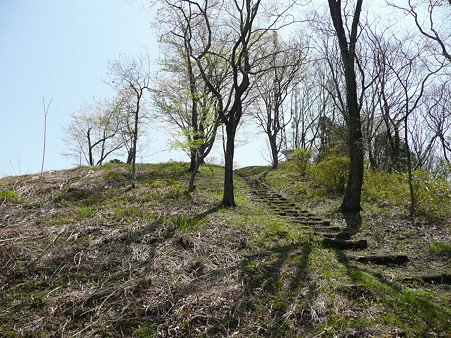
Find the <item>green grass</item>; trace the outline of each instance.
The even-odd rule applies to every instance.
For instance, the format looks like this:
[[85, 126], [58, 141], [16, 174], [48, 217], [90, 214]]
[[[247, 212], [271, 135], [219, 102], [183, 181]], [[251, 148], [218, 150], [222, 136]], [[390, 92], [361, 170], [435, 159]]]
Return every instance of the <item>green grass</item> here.
[[139, 218], [142, 214], [140, 210], [136, 207], [135, 206], [131, 206], [129, 207], [119, 208], [114, 210], [114, 218], [117, 220], [121, 220], [133, 218]]
[[78, 216], [82, 218], [91, 218], [97, 215], [97, 209], [93, 207], [81, 206], [76, 212], [77, 216]]
[[138, 328], [133, 331], [133, 336], [141, 338], [148, 338], [155, 337], [156, 335], [156, 330], [154, 326], [152, 325], [150, 326], [145, 326]]
[[19, 194], [17, 192], [10, 190], [0, 190], [0, 200], [4, 200], [13, 202], [17, 202], [20, 198]]
[[104, 175], [105, 180], [110, 181], [119, 181], [121, 177], [122, 176], [120, 172], [116, 171], [107, 171]]
[[194, 231], [199, 229], [200, 223], [199, 219], [195, 216], [178, 216], [173, 219], [173, 223], [175, 224], [177, 230], [183, 232]]
[[432, 255], [440, 258], [450, 260], [451, 262], [451, 246], [450, 244], [446, 244], [438, 241], [433, 241], [431, 245], [427, 247], [427, 251]]

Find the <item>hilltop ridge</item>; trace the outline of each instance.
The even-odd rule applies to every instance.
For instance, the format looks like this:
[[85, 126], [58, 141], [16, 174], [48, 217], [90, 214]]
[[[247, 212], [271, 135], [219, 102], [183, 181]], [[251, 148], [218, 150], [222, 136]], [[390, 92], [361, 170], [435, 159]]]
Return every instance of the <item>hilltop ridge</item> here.
[[[450, 231], [448, 222], [420, 220], [414, 227], [401, 209], [391, 205], [370, 206], [359, 216], [338, 214], [339, 197], [303, 184], [302, 179], [285, 168], [271, 170], [267, 167], [250, 167], [239, 169], [235, 178], [237, 208], [220, 208], [223, 176], [223, 168], [215, 165], [203, 165], [196, 181], [196, 192], [187, 195], [188, 163], [175, 163], [138, 165], [137, 189], [129, 189], [129, 166], [116, 164], [44, 173], [42, 180], [36, 175], [0, 178], [0, 330], [6, 336], [69, 336], [216, 337], [297, 337], [376, 337], [419, 336], [442, 337], [451, 335], [450, 282]], [[361, 247], [339, 247], [338, 240], [368, 244]], [[398, 260], [378, 261], [377, 257], [402, 257]]]

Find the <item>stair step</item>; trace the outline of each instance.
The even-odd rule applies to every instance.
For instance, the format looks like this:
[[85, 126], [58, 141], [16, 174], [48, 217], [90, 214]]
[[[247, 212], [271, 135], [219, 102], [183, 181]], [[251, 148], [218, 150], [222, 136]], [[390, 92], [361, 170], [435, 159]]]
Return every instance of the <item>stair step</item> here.
[[277, 204], [281, 207], [280, 208], [288, 209], [292, 209], [296, 207], [296, 205], [294, 203], [280, 202], [281, 203], [277, 202], [273, 204]]
[[311, 220], [308, 218], [296, 218], [297, 222], [301, 224], [312, 226], [330, 226], [330, 222], [328, 221], [319, 221]]
[[285, 210], [287, 214], [287, 215], [292, 216], [298, 216], [299, 214], [300, 213], [296, 210]]
[[349, 232], [345, 231], [341, 231], [343, 232], [338, 233], [336, 237], [336, 239], [340, 239], [347, 240], [351, 239], [354, 234], [354, 233]]
[[274, 200], [272, 201], [267, 201], [272, 204], [282, 206], [280, 207], [287, 206], [287, 202], [286, 201]]
[[316, 217], [310, 217], [310, 220], [315, 221], [322, 221], [322, 218]]
[[315, 232], [315, 234], [323, 236], [324, 238], [333, 239], [336, 237], [336, 233], [319, 233]]
[[341, 228], [337, 226], [332, 226], [334, 227], [315, 227], [315, 229], [313, 230], [320, 232], [326, 232], [330, 233], [332, 232], [338, 234], [340, 233], [341, 229]]
[[313, 227], [317, 229], [318, 233], [320, 232], [325, 233], [329, 236], [334, 236], [337, 234], [330, 231], [340, 231], [341, 229], [337, 227], [332, 227], [328, 229], [319, 229], [318, 227], [330, 226], [330, 222], [322, 220], [321, 218], [314, 215], [305, 210], [298, 210], [296, 204], [291, 202], [286, 198], [280, 194], [273, 191], [271, 189], [266, 183], [260, 183], [254, 180], [246, 180], [243, 174], [244, 179], [252, 188], [252, 192], [262, 201], [268, 203], [271, 208], [274, 209], [275, 213], [281, 216], [291, 216], [298, 222], [301, 227], [306, 226], [309, 230]]
[[322, 242], [324, 246], [329, 248], [344, 249], [366, 249], [368, 246], [367, 240], [351, 240], [337, 239], [333, 239], [325, 238]]
[[381, 265], [391, 265], [404, 264], [408, 262], [409, 258], [405, 255], [372, 255], [368, 256], [362, 256], [354, 258], [357, 261], [363, 263], [371, 263]]
[[408, 282], [433, 283], [442, 284], [446, 284], [451, 285], [451, 274], [447, 273], [449, 274], [443, 273], [445, 274], [440, 274], [422, 275], [403, 278], [403, 281]]

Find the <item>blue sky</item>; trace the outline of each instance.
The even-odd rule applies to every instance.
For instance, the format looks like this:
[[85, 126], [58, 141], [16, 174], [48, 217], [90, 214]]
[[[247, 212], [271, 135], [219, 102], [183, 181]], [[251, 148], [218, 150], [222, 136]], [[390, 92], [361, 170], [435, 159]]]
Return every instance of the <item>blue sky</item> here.
[[[151, 30], [152, 13], [138, 1], [110, 0], [4, 0], [0, 2], [0, 103], [0, 177], [21, 174], [38, 173], [41, 169], [44, 118], [42, 98], [47, 102], [53, 98], [48, 114], [45, 171], [74, 167], [72, 163], [60, 154], [64, 151], [63, 136], [63, 127], [69, 123], [71, 114], [84, 103], [92, 102], [93, 98], [105, 98], [114, 96], [112, 89], [105, 83], [108, 61], [116, 59], [123, 55], [137, 56], [149, 52], [153, 60], [158, 59], [159, 47], [156, 41], [156, 33]], [[184, 156], [180, 153], [167, 151], [166, 133], [162, 132], [153, 136], [144, 162], [162, 162], [170, 159], [183, 160]], [[241, 166], [261, 161], [259, 148], [241, 147], [236, 154]], [[219, 152], [212, 155], [221, 158]], [[159, 129], [156, 121], [154, 131]]]

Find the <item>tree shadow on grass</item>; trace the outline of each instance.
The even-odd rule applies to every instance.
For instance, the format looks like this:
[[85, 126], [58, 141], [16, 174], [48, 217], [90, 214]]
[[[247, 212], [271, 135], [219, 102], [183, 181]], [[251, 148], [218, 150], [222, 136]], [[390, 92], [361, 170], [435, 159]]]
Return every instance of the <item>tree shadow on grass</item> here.
[[[244, 312], [251, 312], [260, 317], [261, 327], [255, 327], [251, 333], [270, 337], [294, 334], [292, 325], [289, 323], [297, 322], [298, 326], [302, 321], [304, 327], [311, 326], [310, 310], [308, 304], [312, 303], [316, 293], [309, 287], [308, 266], [312, 248], [311, 243], [307, 242], [276, 246], [268, 250], [261, 251], [247, 256], [241, 263], [241, 279], [245, 287], [244, 291], [245, 301], [242, 306]], [[296, 309], [292, 306], [297, 304], [301, 298], [304, 308]]]
[[341, 249], [335, 249], [335, 254], [339, 262], [345, 266], [346, 272], [352, 283], [346, 291], [350, 295], [356, 298], [363, 297], [375, 304], [382, 307], [382, 311], [387, 312], [383, 317], [386, 321], [385, 325], [389, 326], [395, 335], [399, 333], [403, 336], [446, 336], [451, 333], [451, 318], [449, 309], [444, 311], [444, 307], [439, 306], [436, 301], [435, 296], [421, 290], [406, 286], [389, 278], [382, 273], [371, 270], [371, 267], [362, 267], [352, 262]]
[[[220, 267], [200, 276], [187, 285], [180, 287], [168, 302], [148, 313], [156, 322], [165, 323], [168, 313], [175, 313], [176, 304], [180, 304], [184, 299], [208, 293], [215, 294], [218, 287], [223, 288], [221, 280], [235, 274], [238, 278], [237, 282], [242, 285], [238, 292], [230, 299], [232, 303], [222, 305], [230, 308], [227, 315], [220, 309], [213, 306], [209, 311], [220, 316], [201, 319], [206, 323], [199, 322], [199, 317], [192, 321], [186, 321], [187, 334], [198, 325], [208, 325], [207, 336], [229, 335], [235, 331], [247, 336], [271, 337], [280, 336], [293, 336], [294, 331], [289, 322], [295, 320], [299, 326], [312, 327], [309, 305], [299, 311], [294, 311], [291, 306], [301, 300], [307, 304], [311, 304], [315, 295], [314, 290], [309, 287], [309, 280], [307, 271], [312, 248], [310, 242], [301, 242], [292, 244], [280, 245], [248, 254], [240, 261], [228, 267]], [[233, 288], [226, 292], [232, 294]]]
[[222, 205], [218, 204], [211, 207], [211, 208], [203, 212], [196, 215], [195, 218], [199, 221], [205, 218], [210, 215], [215, 213], [224, 208]]

